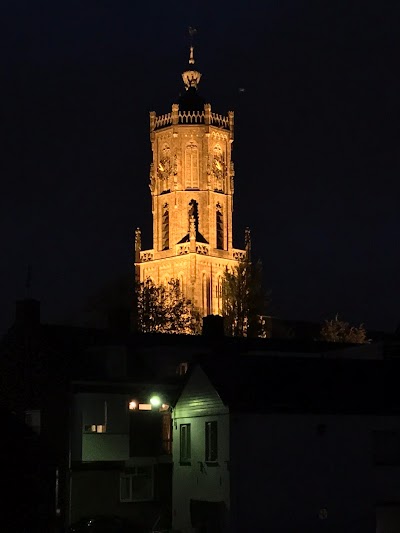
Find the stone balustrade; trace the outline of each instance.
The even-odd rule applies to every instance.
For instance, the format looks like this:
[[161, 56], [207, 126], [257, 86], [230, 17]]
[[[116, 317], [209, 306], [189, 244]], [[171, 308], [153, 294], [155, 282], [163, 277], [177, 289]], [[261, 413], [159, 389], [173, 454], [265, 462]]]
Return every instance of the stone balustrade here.
[[157, 128], [161, 128], [169, 125], [172, 124], [172, 113], [167, 113], [167, 114], [156, 116], [154, 126], [157, 130]]
[[238, 249], [232, 249], [232, 253], [233, 259], [237, 260], [238, 261], [244, 261], [246, 257], [246, 251]]
[[[175, 250], [171, 249], [162, 251], [157, 253], [157, 258], [163, 258], [186, 255], [190, 253], [190, 242], [186, 242], [175, 245]], [[233, 249], [231, 253], [224, 250], [218, 250], [218, 255], [222, 253], [222, 257], [229, 258], [233, 258], [234, 260], [241, 261], [245, 260], [246, 256], [245, 250]], [[195, 253], [201, 255], [211, 255], [212, 247], [208, 244], [196, 242], [195, 249]], [[145, 262], [154, 261], [154, 250], [146, 250], [140, 252], [140, 262], [144, 263]]]
[[162, 115], [156, 116], [155, 113], [152, 117], [151, 130], [158, 129], [171, 125], [177, 122], [179, 124], [200, 124], [209, 123], [218, 127], [229, 130], [231, 126], [229, 115], [227, 116], [215, 113], [211, 113], [203, 111], [175, 110], [176, 114], [172, 113], [167, 113]]
[[152, 261], [154, 257], [154, 250], [148, 250], [144, 251], [141, 251], [140, 254], [140, 262], [145, 262]]
[[179, 123], [182, 124], [197, 124], [204, 123], [205, 114], [204, 111], [179, 111], [178, 117], [179, 119]]
[[225, 129], [229, 129], [230, 126], [229, 121], [229, 117], [215, 113], [211, 113], [211, 124], [218, 125], [216, 126], [221, 127]]

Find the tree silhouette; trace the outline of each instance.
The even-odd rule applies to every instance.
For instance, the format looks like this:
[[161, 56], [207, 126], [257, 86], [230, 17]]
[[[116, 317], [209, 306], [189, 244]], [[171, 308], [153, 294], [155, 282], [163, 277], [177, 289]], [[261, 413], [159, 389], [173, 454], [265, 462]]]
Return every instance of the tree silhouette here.
[[145, 282], [138, 284], [136, 288], [137, 316], [137, 326], [139, 332], [180, 333], [192, 334], [199, 333], [200, 324], [199, 315], [192, 307], [191, 302], [184, 297], [180, 287], [179, 280], [175, 279], [171, 279], [166, 285], [155, 285], [149, 277]]
[[358, 327], [352, 326], [347, 322], [339, 319], [338, 313], [334, 319], [326, 320], [321, 328], [321, 339], [330, 342], [362, 344], [371, 342], [367, 337], [367, 333], [362, 323]]
[[262, 286], [262, 265], [260, 261], [253, 263], [247, 257], [231, 270], [226, 267], [222, 283], [222, 299], [223, 303], [222, 310], [225, 320], [225, 330], [228, 335], [234, 336], [253, 337], [264, 336], [262, 318], [267, 300], [267, 296]]

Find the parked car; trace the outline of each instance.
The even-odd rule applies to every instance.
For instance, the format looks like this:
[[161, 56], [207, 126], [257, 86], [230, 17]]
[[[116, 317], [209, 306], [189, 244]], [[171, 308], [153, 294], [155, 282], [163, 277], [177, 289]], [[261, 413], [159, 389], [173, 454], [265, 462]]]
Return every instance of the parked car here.
[[95, 516], [91, 517], [82, 518], [82, 519], [70, 526], [69, 533], [142, 533], [143, 530], [133, 524], [129, 520], [116, 516]]

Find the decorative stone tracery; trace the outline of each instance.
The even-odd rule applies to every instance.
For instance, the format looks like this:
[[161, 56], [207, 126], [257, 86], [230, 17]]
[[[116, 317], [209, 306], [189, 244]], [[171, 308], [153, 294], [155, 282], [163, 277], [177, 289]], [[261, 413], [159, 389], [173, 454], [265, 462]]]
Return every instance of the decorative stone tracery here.
[[199, 152], [198, 145], [194, 141], [190, 141], [186, 146], [184, 155], [185, 159], [185, 189], [199, 189]]

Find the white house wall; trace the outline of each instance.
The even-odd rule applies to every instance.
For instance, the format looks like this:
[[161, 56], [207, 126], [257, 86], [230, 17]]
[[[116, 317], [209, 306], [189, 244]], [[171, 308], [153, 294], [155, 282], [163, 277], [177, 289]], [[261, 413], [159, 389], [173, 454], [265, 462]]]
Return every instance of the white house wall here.
[[[224, 502], [228, 510], [229, 506], [230, 479], [229, 474], [229, 415], [227, 409], [204, 373], [200, 368], [196, 368], [189, 380], [174, 410], [173, 429], [173, 528], [183, 533], [192, 532], [190, 512], [190, 499], [212, 502]], [[215, 464], [207, 464], [205, 460], [205, 423], [216, 420], [218, 429], [218, 458]], [[191, 424], [191, 459], [190, 464], [180, 464], [180, 428], [181, 424]]]

